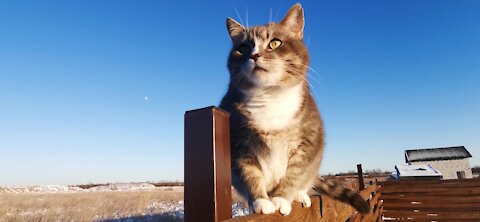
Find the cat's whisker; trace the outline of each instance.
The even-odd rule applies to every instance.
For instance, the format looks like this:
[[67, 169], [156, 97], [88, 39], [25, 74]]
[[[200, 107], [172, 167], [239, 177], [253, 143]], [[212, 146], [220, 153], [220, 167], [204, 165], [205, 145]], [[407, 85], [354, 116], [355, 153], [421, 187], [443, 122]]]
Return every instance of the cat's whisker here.
[[298, 63], [291, 63], [289, 64], [296, 65], [300, 65], [306, 67], [311, 71], [312, 71], [312, 75], [311, 75], [313, 78], [313, 74], [316, 74], [318, 78], [319, 78], [323, 81], [325, 81], [325, 79], [314, 69], [310, 66], [304, 64]]
[[[316, 90], [308, 83], [309, 82], [305, 80], [305, 85], [304, 83], [303, 86], [303, 87], [310, 95], [314, 96], [313, 95], [311, 91], [312, 90], [314, 90], [314, 94], [318, 94]], [[298, 80], [302, 81], [305, 79], [297, 78], [299, 77], [303, 77], [301, 76], [292, 76], [292, 77], [297, 79]], [[310, 88], [311, 87], [313, 88]]]
[[248, 21], [249, 17], [248, 16], [248, 6], [246, 9], [246, 27], [249, 27], [249, 22]]
[[246, 24], [244, 23], [243, 22], [243, 21], [236, 7], [234, 6], [233, 6], [238, 18], [239, 19], [241, 24]]
[[300, 80], [306, 82], [306, 85], [305, 83], [304, 88], [306, 88], [311, 95], [312, 95], [311, 91], [309, 87], [311, 87], [311, 88], [314, 92], [314, 94], [318, 95], [318, 92], [312, 84], [309, 84], [309, 81], [304, 76], [300, 75], [291, 75], [292, 77], [298, 79], [296, 80]]
[[[302, 75], [303, 78], [303, 73], [302, 71], [299, 71], [290, 67], [286, 66], [284, 68], [289, 71], [296, 73], [294, 74]], [[314, 82], [318, 84], [319, 86], [323, 88], [324, 87], [322, 83], [322, 82], [317, 79], [312, 75], [307, 75], [307, 78], [304, 77], [307, 80], [308, 77], [310, 76]]]
[[269, 19], [269, 23], [270, 25], [273, 21], [272, 18], [273, 20], [272, 15], [273, 11], [272, 13], [273, 10], [271, 6], [270, 8]]

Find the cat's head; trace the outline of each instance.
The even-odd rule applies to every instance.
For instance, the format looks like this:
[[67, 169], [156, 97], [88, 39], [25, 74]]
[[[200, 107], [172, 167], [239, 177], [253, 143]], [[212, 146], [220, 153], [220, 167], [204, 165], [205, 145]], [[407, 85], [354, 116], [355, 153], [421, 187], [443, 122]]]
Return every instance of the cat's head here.
[[288, 12], [280, 23], [271, 23], [261, 26], [245, 27], [236, 21], [230, 18], [227, 19], [227, 28], [233, 43], [233, 46], [228, 59], [228, 67], [231, 77], [231, 83], [237, 87], [245, 89], [253, 87], [267, 88], [270, 87], [286, 87], [295, 85], [306, 82], [306, 75], [309, 62], [309, 57], [307, 49], [303, 42], [304, 18], [303, 10], [300, 4], [295, 4]]

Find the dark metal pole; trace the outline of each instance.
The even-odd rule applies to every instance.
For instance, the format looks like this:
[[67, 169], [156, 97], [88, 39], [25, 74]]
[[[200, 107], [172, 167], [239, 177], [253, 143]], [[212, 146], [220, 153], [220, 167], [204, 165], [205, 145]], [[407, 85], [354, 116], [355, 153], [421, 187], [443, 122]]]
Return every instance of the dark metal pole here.
[[208, 107], [204, 108], [185, 112], [184, 147], [184, 174], [185, 222], [191, 222], [195, 221], [218, 222], [232, 218], [231, 183], [230, 142], [229, 125], [229, 114], [215, 107]]

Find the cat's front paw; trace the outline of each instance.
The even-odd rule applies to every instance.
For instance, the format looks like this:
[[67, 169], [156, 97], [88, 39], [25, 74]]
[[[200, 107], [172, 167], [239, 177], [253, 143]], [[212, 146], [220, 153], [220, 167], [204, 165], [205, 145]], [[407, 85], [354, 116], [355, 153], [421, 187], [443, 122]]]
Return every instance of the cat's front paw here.
[[276, 211], [278, 209], [281, 214], [285, 216], [290, 214], [291, 212], [292, 207], [291, 206], [291, 202], [282, 197], [274, 197], [273, 196], [272, 201], [275, 206]]
[[302, 192], [298, 192], [296, 196], [295, 197], [295, 201], [302, 203], [302, 206], [305, 207], [310, 207], [311, 205], [311, 200], [307, 193]]
[[256, 199], [253, 203], [253, 208], [255, 212], [255, 213], [270, 214], [276, 211], [275, 206], [269, 199], [259, 198], [260, 199]]

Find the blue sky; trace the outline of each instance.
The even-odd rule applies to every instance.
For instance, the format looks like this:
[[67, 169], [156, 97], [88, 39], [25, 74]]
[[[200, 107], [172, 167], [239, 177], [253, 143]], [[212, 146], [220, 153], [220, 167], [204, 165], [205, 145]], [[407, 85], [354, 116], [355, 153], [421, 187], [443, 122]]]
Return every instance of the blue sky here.
[[[0, 5], [0, 185], [69, 184], [99, 182], [183, 180], [183, 115], [186, 110], [218, 104], [228, 85], [226, 62], [231, 43], [225, 27], [225, 18], [231, 17], [249, 24], [265, 24], [271, 15], [278, 22], [294, 1], [219, 1], [206, 3], [181, 1], [3, 1]], [[404, 163], [403, 153], [404, 149], [465, 145], [472, 155], [471, 164], [480, 166], [480, 1], [390, 1], [376, 0], [372, 1], [300, 1], [305, 9], [306, 28], [304, 36], [310, 50], [312, 71], [309, 79], [325, 122], [327, 145], [321, 173], [354, 170], [358, 162], [368, 169], [378, 168], [392, 170], [394, 165]]]

